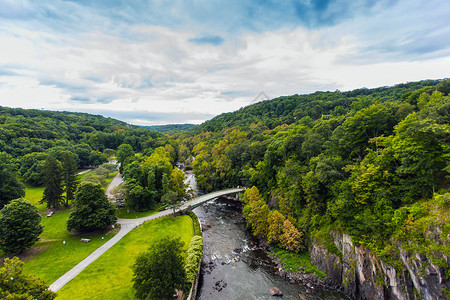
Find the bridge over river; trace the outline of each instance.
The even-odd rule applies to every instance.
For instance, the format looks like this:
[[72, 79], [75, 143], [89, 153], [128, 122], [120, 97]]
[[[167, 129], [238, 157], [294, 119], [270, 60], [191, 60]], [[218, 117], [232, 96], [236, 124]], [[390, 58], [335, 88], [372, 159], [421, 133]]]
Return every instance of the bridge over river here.
[[[133, 229], [138, 226], [147, 221], [173, 214], [173, 209], [168, 209], [146, 217], [135, 219], [118, 219], [116, 223], [121, 225], [120, 231], [112, 238], [88, 256], [65, 274], [59, 278], [49, 286], [49, 289], [56, 292], [85, 269], [89, 265], [114, 245], [124, 236]], [[238, 193], [244, 190], [241, 188], [236, 188], [234, 189], [230, 189], [218, 191], [207, 194], [197, 197], [192, 200], [185, 203], [179, 208], [181, 210], [192, 209], [204, 203], [219, 197]]]

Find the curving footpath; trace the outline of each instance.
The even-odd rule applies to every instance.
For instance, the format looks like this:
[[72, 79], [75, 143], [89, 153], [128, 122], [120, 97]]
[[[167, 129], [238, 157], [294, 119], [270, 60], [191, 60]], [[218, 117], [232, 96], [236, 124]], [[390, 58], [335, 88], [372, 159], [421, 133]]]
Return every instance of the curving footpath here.
[[[147, 221], [173, 214], [173, 209], [168, 209], [150, 216], [136, 219], [118, 219], [116, 224], [120, 224], [122, 229], [112, 238], [79, 263], [65, 274], [59, 278], [49, 286], [49, 290], [56, 292], [85, 269], [89, 265], [114, 245], [124, 236], [133, 229], [138, 226]], [[192, 200], [187, 202], [180, 207], [180, 210], [182, 210], [197, 206], [218, 197], [237, 193], [243, 191], [242, 187], [234, 189], [230, 189], [214, 192], [200, 196]]]

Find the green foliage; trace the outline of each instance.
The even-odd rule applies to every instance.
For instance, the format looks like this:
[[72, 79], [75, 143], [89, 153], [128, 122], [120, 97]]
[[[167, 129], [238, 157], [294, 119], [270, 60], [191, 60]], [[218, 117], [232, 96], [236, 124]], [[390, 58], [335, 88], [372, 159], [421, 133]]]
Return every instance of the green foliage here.
[[169, 142], [167, 137], [160, 133], [133, 126], [117, 120], [83, 113], [57, 112], [38, 110], [12, 109], [5, 107], [0, 107], [0, 152], [4, 151], [16, 158], [35, 152], [46, 152], [50, 149], [57, 146], [70, 151], [78, 156], [77, 163], [79, 167], [100, 165], [107, 160], [111, 153], [111, 149], [116, 149], [122, 144], [128, 144], [132, 146], [134, 151], [143, 151], [144, 149], [162, 146]]
[[268, 242], [272, 244], [276, 244], [281, 242], [281, 237], [283, 233], [285, 218], [282, 214], [275, 210], [274, 211], [270, 211], [268, 215], [268, 231], [267, 238]]
[[39, 186], [44, 184], [44, 175], [43, 168], [45, 160], [49, 154], [42, 152], [34, 152], [24, 155], [20, 160], [20, 168], [19, 172], [24, 182], [35, 186]]
[[116, 219], [114, 214], [115, 212], [113, 205], [109, 201], [100, 186], [87, 182], [86, 182], [79, 185], [75, 194], [75, 200], [74, 200], [67, 224], [68, 232], [73, 229], [84, 232], [96, 230], [115, 223]]
[[50, 300], [55, 298], [56, 294], [53, 292], [48, 290], [48, 287], [42, 280], [31, 275], [27, 275], [23, 273], [23, 262], [16, 257], [12, 259], [6, 258], [3, 265], [0, 269], [0, 298], [5, 299], [19, 299], [30, 300], [34, 299], [43, 300]]
[[168, 134], [177, 132], [182, 131], [189, 131], [194, 129], [197, 125], [193, 124], [169, 124], [167, 125], [159, 125], [145, 126], [141, 126], [143, 127], [150, 130]]
[[183, 242], [179, 239], [163, 238], [147, 251], [138, 256], [133, 267], [133, 287], [136, 291], [136, 298], [141, 299], [151, 298], [164, 299], [172, 299], [175, 289], [181, 289], [184, 287], [186, 275], [184, 265], [184, 261], [181, 252], [183, 248]]
[[129, 157], [125, 160], [126, 164], [123, 168], [123, 176], [126, 182], [126, 191], [125, 196], [128, 206], [135, 211], [145, 211], [153, 209], [160, 204], [164, 203], [176, 209], [182, 200], [189, 200], [192, 196], [192, 191], [188, 188], [188, 184], [184, 183], [185, 176], [183, 172], [177, 168], [173, 166], [174, 154], [174, 150], [172, 146], [167, 143], [166, 147], [158, 147], [149, 155], [144, 155], [140, 154], [133, 158]]
[[186, 286], [185, 291], [189, 290], [198, 272], [203, 253], [203, 237], [195, 235], [191, 240], [187, 253], [186, 261], [185, 265], [186, 277]]
[[0, 247], [6, 254], [21, 252], [27, 248], [31, 247], [38, 239], [43, 230], [41, 223], [40, 225], [41, 217], [37, 211], [36, 207], [26, 200], [22, 199], [18, 199], [12, 201], [1, 210], [0, 211]]
[[62, 183], [63, 173], [63, 169], [61, 163], [51, 155], [46, 158], [44, 165], [44, 182], [45, 188], [43, 196], [41, 203], [47, 203], [47, 208], [54, 208], [58, 209], [60, 205], [63, 201], [63, 187]]
[[273, 251], [275, 256], [280, 260], [283, 266], [286, 270], [291, 272], [295, 272], [299, 271], [303, 273], [312, 273], [317, 275], [318, 277], [323, 279], [328, 276], [311, 263], [310, 255], [307, 251], [303, 251], [299, 253], [289, 251], [275, 246], [271, 246], [272, 251]]
[[23, 184], [17, 178], [18, 174], [17, 169], [13, 161], [12, 156], [4, 152], [0, 152], [0, 208], [7, 204], [9, 201], [25, 196], [24, 188]]
[[[243, 212], [254, 234], [269, 236], [272, 243], [279, 242], [267, 224], [267, 217], [270, 210], [278, 210], [303, 235], [299, 239], [301, 244], [305, 244], [304, 238], [323, 230], [334, 230], [350, 234], [355, 244], [362, 244], [378, 253], [382, 253], [391, 243], [405, 222], [413, 222], [420, 214], [416, 204], [431, 199], [437, 191], [447, 192], [450, 185], [450, 97], [447, 90], [448, 81], [428, 80], [373, 89], [362, 89], [346, 92], [317, 92], [312, 94], [287, 96], [255, 104], [231, 113], [223, 114], [197, 127], [192, 135], [186, 135], [181, 142], [184, 153], [191, 153], [196, 157], [192, 164], [200, 188], [207, 191], [219, 188], [240, 185], [251, 187], [243, 196], [244, 206]], [[409, 240], [413, 232], [408, 231], [403, 238]], [[329, 251], [339, 252], [331, 246]]]
[[123, 164], [127, 158], [134, 156], [134, 152], [132, 146], [128, 144], [122, 144], [117, 148], [116, 155], [117, 159], [119, 163]]
[[194, 230], [194, 235], [197, 236], [202, 236], [202, 232], [200, 227], [200, 223], [198, 218], [196, 214], [192, 211], [190, 210], [185, 213], [190, 216], [193, 222]]
[[74, 199], [74, 194], [76, 190], [78, 184], [77, 171], [76, 156], [72, 152], [68, 151], [62, 151], [60, 154], [61, 158], [61, 162], [63, 174], [63, 181], [65, 193], [66, 193], [64, 206], [68, 207], [70, 201]]

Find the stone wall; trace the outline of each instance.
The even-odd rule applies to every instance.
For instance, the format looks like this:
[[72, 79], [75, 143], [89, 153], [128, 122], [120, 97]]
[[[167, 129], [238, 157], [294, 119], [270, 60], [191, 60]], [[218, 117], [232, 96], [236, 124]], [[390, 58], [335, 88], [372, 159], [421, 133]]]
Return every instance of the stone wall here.
[[[383, 261], [378, 257], [372, 254], [370, 250], [362, 246], [354, 246], [349, 235], [331, 232], [330, 235], [339, 252], [339, 255], [327, 251], [326, 247], [314, 239], [310, 251], [312, 263], [316, 265], [319, 269], [328, 274], [332, 284], [342, 287], [347, 294], [354, 299], [434, 299], [448, 299], [443, 292], [444, 288], [450, 291], [450, 278], [445, 278], [445, 270], [432, 262], [430, 258], [421, 255], [409, 253], [397, 245], [399, 253], [402, 269], [399, 270]], [[440, 254], [445, 259], [450, 269], [450, 260], [448, 256]]]

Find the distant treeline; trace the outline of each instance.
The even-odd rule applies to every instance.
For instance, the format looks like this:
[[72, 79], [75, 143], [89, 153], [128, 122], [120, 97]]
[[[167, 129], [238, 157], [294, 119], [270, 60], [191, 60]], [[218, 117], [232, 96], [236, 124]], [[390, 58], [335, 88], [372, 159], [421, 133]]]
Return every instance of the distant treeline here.
[[199, 125], [191, 124], [170, 124], [166, 125], [160, 125], [144, 126], [140, 126], [142, 127], [153, 131], [157, 131], [163, 133], [171, 133], [179, 131], [189, 131], [194, 129], [194, 128]]

